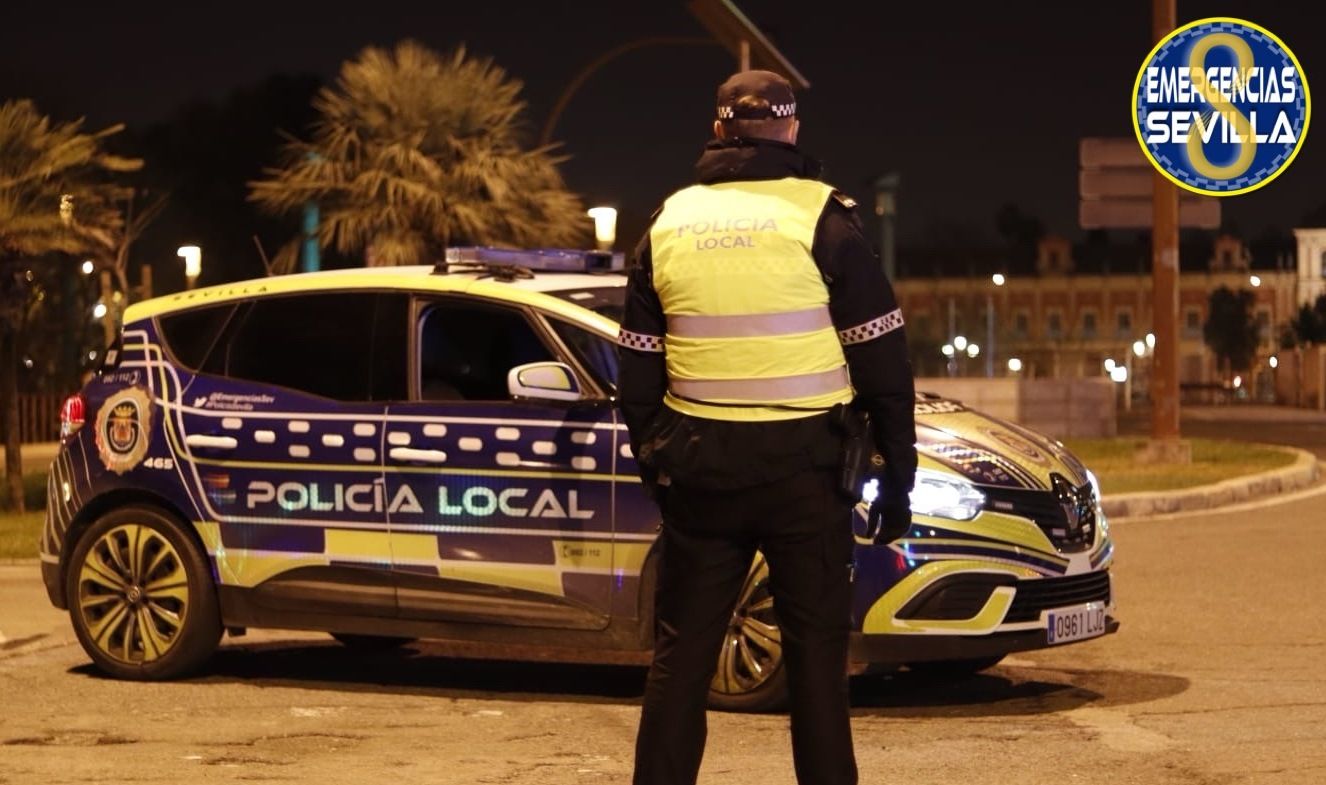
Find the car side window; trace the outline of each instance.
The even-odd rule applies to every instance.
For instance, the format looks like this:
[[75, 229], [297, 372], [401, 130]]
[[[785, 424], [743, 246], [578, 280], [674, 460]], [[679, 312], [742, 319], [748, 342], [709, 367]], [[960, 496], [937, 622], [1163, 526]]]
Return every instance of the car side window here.
[[419, 390], [421, 399], [432, 401], [458, 400], [509, 401], [507, 376], [510, 369], [523, 364], [556, 359], [522, 312], [502, 307], [452, 301], [428, 303], [421, 311], [419, 325]]
[[604, 336], [574, 324], [553, 318], [547, 319], [557, 334], [581, 363], [595, 376], [597, 381], [609, 390], [615, 390], [618, 376], [618, 357], [615, 343]]
[[196, 370], [203, 367], [209, 355], [218, 342], [221, 333], [235, 307], [231, 302], [223, 305], [193, 309], [159, 317], [159, 328], [163, 342], [178, 363], [189, 370]]
[[408, 298], [405, 294], [362, 292], [330, 292], [258, 299], [242, 307], [231, 321], [222, 345], [213, 350], [202, 370], [209, 373], [285, 387], [340, 401], [398, 400], [406, 397]]

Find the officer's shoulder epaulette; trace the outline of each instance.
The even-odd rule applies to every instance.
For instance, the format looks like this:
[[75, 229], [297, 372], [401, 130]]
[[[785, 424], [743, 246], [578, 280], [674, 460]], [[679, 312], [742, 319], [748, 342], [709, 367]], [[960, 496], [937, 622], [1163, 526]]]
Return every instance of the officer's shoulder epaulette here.
[[857, 206], [857, 202], [853, 198], [842, 192], [837, 190], [832, 190], [832, 198], [840, 204], [844, 208], [848, 210], [853, 210]]

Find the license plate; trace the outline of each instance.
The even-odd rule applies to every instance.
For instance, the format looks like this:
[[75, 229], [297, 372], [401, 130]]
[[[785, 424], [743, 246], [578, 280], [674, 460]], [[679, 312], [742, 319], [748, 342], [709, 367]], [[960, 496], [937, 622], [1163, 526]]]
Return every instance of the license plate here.
[[1105, 634], [1105, 605], [1101, 603], [1090, 603], [1080, 606], [1058, 609], [1047, 612], [1047, 644], [1054, 645], [1096, 637]]

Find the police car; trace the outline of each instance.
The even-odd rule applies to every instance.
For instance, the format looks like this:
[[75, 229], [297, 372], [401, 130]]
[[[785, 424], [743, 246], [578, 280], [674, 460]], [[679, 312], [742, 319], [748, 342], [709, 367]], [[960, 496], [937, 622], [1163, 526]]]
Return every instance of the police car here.
[[[453, 249], [438, 267], [374, 268], [275, 277], [184, 292], [132, 305], [98, 375], [62, 406], [62, 446], [51, 468], [40, 561], [50, 600], [69, 612], [79, 641], [98, 668], [123, 679], [167, 679], [202, 667], [226, 630], [266, 627], [327, 631], [347, 646], [385, 649], [425, 637], [475, 655], [591, 662], [648, 663], [659, 513], [644, 494], [614, 396], [617, 333], [625, 286], [620, 255]], [[910, 533], [889, 546], [865, 540], [864, 505], [857, 506], [853, 670], [906, 667], [961, 674], [989, 667], [1007, 653], [1090, 639], [1116, 630], [1109, 571], [1113, 550], [1092, 475], [1058, 443], [942, 399], [917, 396], [920, 461]], [[712, 703], [729, 709], [775, 706], [785, 691], [780, 636], [764, 563], [754, 562], [712, 681]]]

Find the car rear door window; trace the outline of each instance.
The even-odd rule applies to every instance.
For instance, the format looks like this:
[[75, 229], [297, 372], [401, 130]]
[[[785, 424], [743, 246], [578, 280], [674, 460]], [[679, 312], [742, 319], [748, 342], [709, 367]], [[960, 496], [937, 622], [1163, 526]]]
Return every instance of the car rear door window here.
[[203, 367], [235, 307], [232, 303], [218, 306], [194, 309], [160, 317], [159, 325], [162, 338], [171, 354], [179, 364], [193, 371]]
[[509, 371], [519, 365], [556, 359], [522, 312], [502, 307], [448, 300], [428, 304], [421, 310], [419, 332], [419, 387], [421, 399], [431, 401], [458, 400], [509, 401], [507, 377]]
[[259, 299], [241, 308], [228, 328], [224, 345], [213, 351], [202, 368], [205, 372], [294, 389], [327, 398], [345, 401], [396, 400], [405, 398], [407, 358], [408, 297], [401, 293], [333, 292]]

